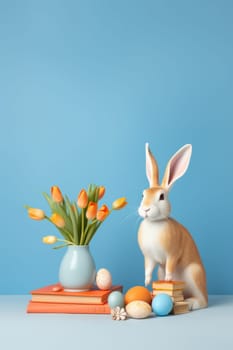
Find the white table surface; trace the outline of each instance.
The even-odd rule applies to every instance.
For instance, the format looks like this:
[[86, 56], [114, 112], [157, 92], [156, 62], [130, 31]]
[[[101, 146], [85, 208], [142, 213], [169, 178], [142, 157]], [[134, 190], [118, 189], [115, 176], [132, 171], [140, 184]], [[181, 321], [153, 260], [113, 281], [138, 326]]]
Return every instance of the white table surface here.
[[25, 310], [31, 296], [1, 295], [0, 300], [0, 350], [19, 349], [45, 350], [50, 349], [54, 350], [81, 349], [120, 349], [163, 349], [185, 349], [190, 350], [195, 349], [220, 350], [233, 349], [233, 296], [210, 296], [208, 308], [181, 315], [162, 317], [153, 317], [142, 320], [129, 319], [125, 321], [113, 321], [110, 315], [44, 314], [27, 314]]

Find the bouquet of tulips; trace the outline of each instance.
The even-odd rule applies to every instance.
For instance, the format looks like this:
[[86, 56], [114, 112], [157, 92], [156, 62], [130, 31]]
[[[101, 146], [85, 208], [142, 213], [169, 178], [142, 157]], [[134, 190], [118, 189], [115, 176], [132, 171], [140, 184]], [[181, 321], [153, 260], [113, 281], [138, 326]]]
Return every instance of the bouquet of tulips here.
[[36, 220], [41, 220], [45, 219], [55, 225], [60, 232], [64, 239], [60, 239], [55, 236], [47, 236], [43, 237], [43, 242], [47, 244], [53, 244], [57, 242], [61, 242], [61, 244], [53, 248], [56, 249], [71, 245], [88, 245], [96, 232], [106, 218], [113, 210], [117, 210], [123, 208], [127, 204], [125, 196], [114, 201], [110, 210], [105, 204], [99, 207], [99, 200], [101, 200], [105, 193], [105, 187], [93, 185], [89, 185], [88, 190], [82, 189], [80, 192], [76, 201], [71, 202], [68, 197], [63, 195], [58, 186], [51, 187], [51, 194], [43, 193], [43, 194], [49, 205], [51, 210], [51, 217], [47, 216], [43, 210], [26, 206], [30, 218]]

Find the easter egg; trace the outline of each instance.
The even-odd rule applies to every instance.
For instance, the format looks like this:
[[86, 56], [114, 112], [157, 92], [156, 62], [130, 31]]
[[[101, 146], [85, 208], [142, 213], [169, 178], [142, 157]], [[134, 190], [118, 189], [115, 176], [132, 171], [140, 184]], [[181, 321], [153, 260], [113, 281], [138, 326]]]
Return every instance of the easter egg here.
[[114, 308], [118, 306], [122, 308], [122, 306], [123, 308], [125, 304], [124, 301], [124, 295], [119, 291], [113, 291], [108, 297], [108, 304], [110, 308]]
[[154, 298], [152, 302], [152, 309], [154, 313], [158, 316], [164, 316], [168, 315], [171, 311], [173, 307], [173, 303], [171, 298], [169, 295], [162, 293], [160, 294], [159, 294], [155, 297]]
[[111, 288], [112, 284], [112, 278], [111, 274], [107, 269], [103, 268], [99, 270], [98, 271], [96, 275], [96, 284], [99, 289], [103, 290], [107, 290]]
[[139, 300], [147, 302], [149, 304], [151, 304], [152, 299], [151, 294], [147, 288], [142, 286], [136, 286], [131, 288], [126, 292], [125, 297], [125, 303], [126, 305], [131, 302], [137, 300]]
[[151, 307], [147, 302], [139, 300], [136, 300], [131, 302], [126, 305], [126, 311], [128, 316], [132, 318], [141, 319], [150, 316], [152, 309]]

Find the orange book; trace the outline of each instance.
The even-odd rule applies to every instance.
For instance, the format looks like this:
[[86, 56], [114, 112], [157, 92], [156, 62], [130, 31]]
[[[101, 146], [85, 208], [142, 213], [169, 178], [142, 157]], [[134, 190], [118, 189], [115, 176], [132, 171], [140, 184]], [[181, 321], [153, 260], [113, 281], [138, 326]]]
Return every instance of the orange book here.
[[30, 301], [29, 302], [27, 308], [27, 313], [60, 313], [81, 314], [110, 314], [111, 310], [107, 303], [105, 304], [91, 304], [93, 305], [87, 304], [82, 304], [60, 303], [37, 302]]
[[172, 297], [183, 297], [183, 291], [181, 290], [164, 290], [166, 289], [161, 290], [155, 289], [157, 290], [153, 290], [152, 295], [155, 296], [159, 294], [166, 294]]
[[158, 295], [159, 294], [166, 294], [170, 296], [173, 302], [175, 302], [184, 301], [184, 297], [182, 291], [175, 291], [159, 290], [154, 290], [152, 293], [152, 298]]
[[189, 303], [184, 301], [182, 302], [176, 302], [174, 303], [172, 313], [175, 315], [181, 314], [189, 312]]
[[185, 286], [185, 282], [181, 281], [166, 281], [160, 280], [158, 281], [153, 281], [152, 284], [152, 288], [155, 290], [167, 290], [172, 291], [179, 290], [183, 290]]
[[62, 287], [58, 284], [54, 284], [56, 285], [51, 285], [31, 291], [32, 297], [32, 301], [35, 302], [61, 303], [68, 303], [75, 304], [73, 303], [82, 304], [106, 304], [109, 294], [113, 291], [122, 291], [122, 286], [120, 285], [112, 286], [111, 289], [107, 290], [93, 289], [88, 291], [72, 292], [64, 291], [64, 288], [54, 292], [54, 288], [58, 287]]

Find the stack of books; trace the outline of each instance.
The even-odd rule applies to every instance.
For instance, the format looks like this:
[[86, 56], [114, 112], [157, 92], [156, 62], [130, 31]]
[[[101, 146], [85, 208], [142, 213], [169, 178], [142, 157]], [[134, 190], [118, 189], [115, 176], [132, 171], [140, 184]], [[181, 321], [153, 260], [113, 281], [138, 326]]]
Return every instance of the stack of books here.
[[112, 286], [110, 290], [105, 290], [93, 289], [89, 291], [77, 292], [73, 292], [65, 291], [59, 284], [56, 284], [48, 286], [42, 288], [31, 291], [31, 299], [28, 304], [27, 309], [27, 313], [51, 313], [94, 314], [110, 314], [111, 310], [107, 302], [109, 294], [113, 291], [122, 291], [122, 286], [120, 285]]
[[183, 292], [185, 285], [186, 284], [182, 281], [154, 281], [152, 284], [153, 291], [152, 292], [153, 297], [157, 295], [162, 293], [166, 294], [170, 296], [173, 302], [173, 308], [172, 313], [176, 315], [184, 313], [189, 312], [189, 306], [188, 302], [184, 301], [184, 297]]

